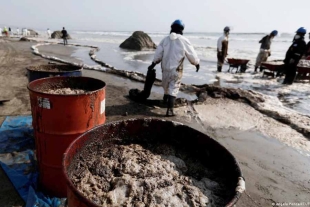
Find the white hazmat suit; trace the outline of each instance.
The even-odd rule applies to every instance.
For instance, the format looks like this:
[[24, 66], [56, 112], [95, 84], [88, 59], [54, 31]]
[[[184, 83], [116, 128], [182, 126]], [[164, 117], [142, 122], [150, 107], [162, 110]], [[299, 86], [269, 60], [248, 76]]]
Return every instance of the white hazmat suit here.
[[51, 36], [51, 32], [48, 28], [47, 32], [47, 36], [50, 40]]
[[153, 62], [157, 64], [157, 63], [161, 62], [162, 72], [162, 85], [164, 89], [164, 94], [176, 97], [178, 93], [181, 84], [181, 80], [183, 72], [183, 62], [186, 56], [190, 62], [190, 63], [194, 65], [198, 65], [200, 61], [193, 47], [187, 38], [179, 34], [172, 33], [162, 40], [158, 46], [156, 50]]

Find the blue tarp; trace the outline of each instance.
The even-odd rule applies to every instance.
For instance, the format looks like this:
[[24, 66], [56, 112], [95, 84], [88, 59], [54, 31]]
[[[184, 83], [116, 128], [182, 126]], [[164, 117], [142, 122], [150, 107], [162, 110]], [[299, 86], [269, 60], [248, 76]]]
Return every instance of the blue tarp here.
[[17, 117], [7, 117], [0, 128], [0, 165], [9, 178], [12, 183], [19, 194], [25, 202], [27, 207], [60, 207], [64, 203], [65, 199], [53, 198], [48, 197], [37, 190], [37, 182], [39, 173], [37, 167], [34, 151], [35, 147], [32, 125], [32, 116], [19, 116]]

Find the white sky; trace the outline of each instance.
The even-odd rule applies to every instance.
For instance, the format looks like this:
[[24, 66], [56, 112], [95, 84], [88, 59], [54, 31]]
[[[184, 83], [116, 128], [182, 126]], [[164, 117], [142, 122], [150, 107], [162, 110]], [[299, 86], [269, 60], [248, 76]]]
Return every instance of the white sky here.
[[310, 0], [199, 0], [91, 0], [0, 0], [1, 10], [0, 26], [25, 27], [39, 29], [44, 29], [59, 30], [64, 26], [69, 30], [87, 30], [110, 31], [132, 31], [136, 30], [151, 31], [169, 31], [171, 23], [176, 19], [182, 19], [185, 23], [187, 32], [221, 32], [226, 25], [232, 26], [235, 29], [231, 32], [269, 32], [274, 29], [278, 29], [280, 33], [287, 32], [292, 33], [302, 26], [310, 30], [310, 22], [309, 18], [310, 6]]

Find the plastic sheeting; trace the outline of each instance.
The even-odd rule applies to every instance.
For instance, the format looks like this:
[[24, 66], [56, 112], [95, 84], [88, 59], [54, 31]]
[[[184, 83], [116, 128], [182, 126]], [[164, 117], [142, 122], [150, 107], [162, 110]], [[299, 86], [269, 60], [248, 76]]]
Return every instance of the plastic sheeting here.
[[0, 128], [0, 165], [18, 192], [21, 197], [25, 202], [27, 207], [59, 207], [64, 206], [65, 199], [53, 198], [46, 196], [38, 190], [37, 182], [39, 173], [38, 172], [36, 160], [34, 151], [35, 147], [32, 125], [32, 116], [20, 116], [18, 117], [7, 117]]

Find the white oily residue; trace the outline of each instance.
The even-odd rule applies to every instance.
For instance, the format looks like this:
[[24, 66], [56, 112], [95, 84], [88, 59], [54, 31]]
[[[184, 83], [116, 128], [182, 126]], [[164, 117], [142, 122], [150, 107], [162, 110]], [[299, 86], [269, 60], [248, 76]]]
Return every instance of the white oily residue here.
[[[187, 170], [187, 166], [183, 160], [173, 155], [157, 155], [137, 144], [133, 144], [128, 146], [119, 145], [113, 146], [113, 150], [112, 154], [118, 154], [118, 156], [104, 156], [105, 152], [95, 158], [92, 162], [92, 170], [86, 169], [81, 177], [73, 175], [72, 180], [80, 192], [89, 199], [102, 206], [117, 206], [140, 207], [148, 206], [153, 207], [170, 206], [181, 207], [209, 207], [213, 206], [207, 195], [213, 195], [210, 189], [220, 187], [217, 183], [206, 178], [204, 178], [199, 181], [183, 175]], [[100, 171], [104, 171], [105, 176], [97, 176]], [[118, 169], [119, 172], [115, 174], [112, 169]], [[105, 183], [109, 183], [107, 188]], [[107, 153], [111, 155], [111, 151]]]
[[303, 67], [305, 67], [310, 68], [310, 60], [300, 60], [298, 64], [298, 66]]
[[57, 89], [49, 89], [44, 91], [45, 93], [52, 94], [62, 94], [66, 95], [77, 94], [82, 94], [86, 93], [86, 91], [81, 89], [64, 88], [59, 88]]

